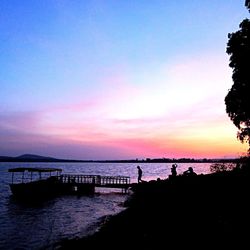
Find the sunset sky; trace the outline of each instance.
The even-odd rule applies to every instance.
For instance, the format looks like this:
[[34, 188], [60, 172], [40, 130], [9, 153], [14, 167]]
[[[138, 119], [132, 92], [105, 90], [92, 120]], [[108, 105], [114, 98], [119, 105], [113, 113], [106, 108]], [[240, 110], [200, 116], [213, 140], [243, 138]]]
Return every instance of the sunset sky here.
[[238, 30], [239, 23], [249, 15], [243, 1], [227, 0], [184, 0], [174, 1], [128, 0], [124, 1], [112, 0], [32, 0], [28, 1], [10, 0], [0, 0], [0, 155], [16, 156], [26, 153], [36, 154], [60, 158], [100, 160], [104, 159], [159, 158], [165, 157], [174, 158], [186, 157], [199, 158], [237, 157], [246, 151], [247, 145], [240, 143], [236, 137], [237, 130], [226, 114], [224, 99], [232, 84], [231, 76], [232, 72], [228, 65], [229, 58], [225, 51], [229, 33]]

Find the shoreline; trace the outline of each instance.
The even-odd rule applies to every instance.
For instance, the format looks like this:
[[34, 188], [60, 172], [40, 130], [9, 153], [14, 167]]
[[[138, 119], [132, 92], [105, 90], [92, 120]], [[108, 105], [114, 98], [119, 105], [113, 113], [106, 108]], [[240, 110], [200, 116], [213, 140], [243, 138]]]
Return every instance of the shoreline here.
[[92, 235], [79, 239], [62, 241], [58, 244], [57, 249], [90, 249], [99, 246], [114, 248], [119, 244], [123, 247], [140, 246], [140, 247], [172, 245], [174, 247], [201, 247], [209, 245], [212, 247], [221, 246], [230, 246], [235, 245], [239, 248], [242, 244], [249, 245], [248, 240], [247, 229], [250, 224], [250, 207], [248, 203], [250, 180], [249, 171], [236, 170], [219, 173], [193, 176], [178, 176], [172, 179], [144, 182], [133, 186], [133, 193], [125, 203], [126, 209], [119, 213], [110, 217], [99, 230]]

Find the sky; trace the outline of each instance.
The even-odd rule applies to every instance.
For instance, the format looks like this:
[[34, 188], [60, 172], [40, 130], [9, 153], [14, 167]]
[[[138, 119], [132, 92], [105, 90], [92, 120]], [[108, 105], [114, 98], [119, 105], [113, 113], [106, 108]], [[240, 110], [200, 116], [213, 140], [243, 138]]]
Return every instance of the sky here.
[[229, 56], [225, 53], [229, 33], [237, 31], [242, 20], [250, 16], [242, 1], [228, 0], [181, 0], [177, 1], [157, 0], [128, 0], [124, 1], [110, 0], [32, 0], [28, 1], [10, 0], [0, 0], [0, 155], [15, 156], [28, 153], [67, 159], [99, 160], [122, 159], [167, 158], [221, 158], [238, 157], [246, 153], [247, 145], [237, 140], [237, 130], [227, 115], [225, 109], [224, 99], [232, 85], [232, 69], [228, 66]]

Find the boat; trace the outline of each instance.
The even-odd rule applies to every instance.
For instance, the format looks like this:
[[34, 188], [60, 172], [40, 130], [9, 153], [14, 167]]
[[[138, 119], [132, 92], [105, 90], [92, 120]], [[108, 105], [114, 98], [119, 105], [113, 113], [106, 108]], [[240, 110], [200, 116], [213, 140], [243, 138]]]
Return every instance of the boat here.
[[49, 197], [56, 195], [60, 192], [59, 177], [63, 169], [57, 168], [39, 168], [21, 167], [19, 168], [12, 168], [8, 169], [8, 172], [12, 173], [11, 183], [9, 183], [12, 194], [16, 197], [24, 199], [28, 199], [33, 198], [37, 199]]

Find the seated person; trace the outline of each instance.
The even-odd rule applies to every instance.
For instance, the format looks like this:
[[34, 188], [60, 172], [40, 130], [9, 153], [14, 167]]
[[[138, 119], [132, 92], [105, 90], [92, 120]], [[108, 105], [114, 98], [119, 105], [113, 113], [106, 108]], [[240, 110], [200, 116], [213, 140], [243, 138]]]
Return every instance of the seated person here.
[[194, 171], [192, 167], [189, 167], [188, 170], [184, 171], [183, 174], [183, 175], [188, 176], [192, 176], [197, 175]]

